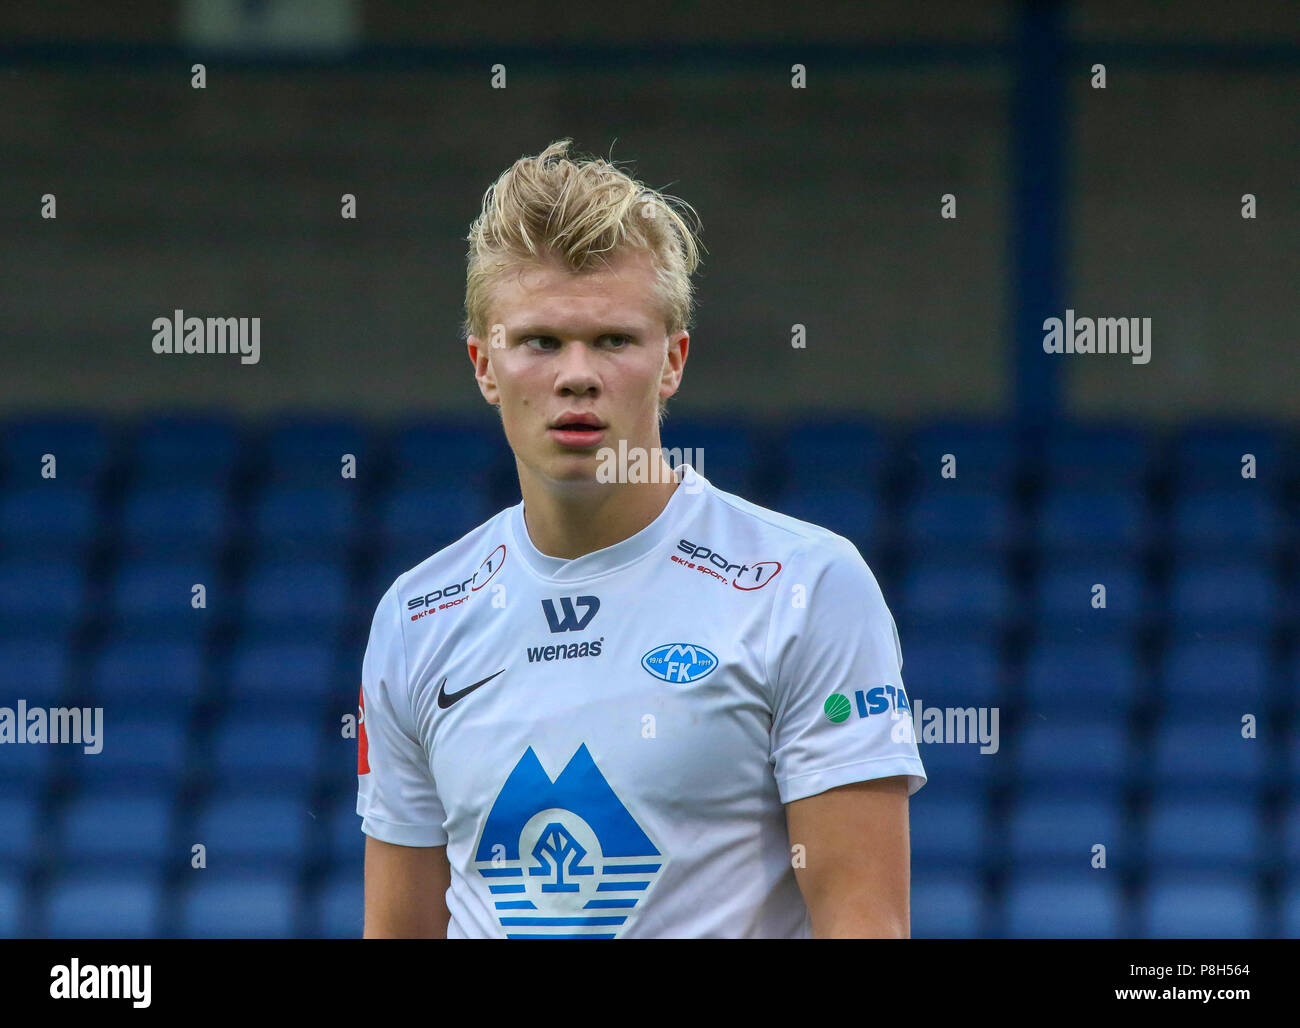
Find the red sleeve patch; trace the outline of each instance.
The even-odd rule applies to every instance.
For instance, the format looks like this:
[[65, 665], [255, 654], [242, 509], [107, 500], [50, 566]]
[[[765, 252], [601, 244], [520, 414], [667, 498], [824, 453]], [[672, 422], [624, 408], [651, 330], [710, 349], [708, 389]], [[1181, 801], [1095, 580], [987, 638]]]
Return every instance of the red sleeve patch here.
[[370, 774], [368, 759], [368, 742], [365, 723], [364, 695], [362, 691], [359, 696], [358, 709], [358, 752], [357, 771], [358, 775]]

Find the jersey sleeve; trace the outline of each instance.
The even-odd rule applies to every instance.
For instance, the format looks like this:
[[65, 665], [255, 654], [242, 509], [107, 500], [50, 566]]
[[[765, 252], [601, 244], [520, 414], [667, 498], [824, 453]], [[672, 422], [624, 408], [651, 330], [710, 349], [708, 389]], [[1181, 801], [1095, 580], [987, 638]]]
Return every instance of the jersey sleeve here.
[[425, 750], [420, 742], [412, 717], [397, 586], [395, 582], [380, 602], [374, 616], [363, 664], [359, 703], [357, 812], [362, 818], [362, 832], [381, 841], [405, 846], [432, 847], [446, 845], [445, 811], [438, 797]]
[[853, 782], [907, 774], [909, 797], [927, 781], [915, 740], [910, 706], [901, 676], [902, 656], [896, 626], [875, 577], [852, 542], [833, 534], [828, 539], [809, 542], [791, 562], [792, 575], [776, 598], [769, 629], [767, 667], [773, 690], [773, 715], [770, 756], [782, 804]]

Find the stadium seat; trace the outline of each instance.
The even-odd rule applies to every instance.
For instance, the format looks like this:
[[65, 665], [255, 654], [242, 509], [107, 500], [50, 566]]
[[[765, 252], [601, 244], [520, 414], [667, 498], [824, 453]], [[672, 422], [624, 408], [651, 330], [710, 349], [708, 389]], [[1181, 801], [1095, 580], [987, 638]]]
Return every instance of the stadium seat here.
[[332, 874], [317, 891], [314, 904], [316, 932], [319, 938], [361, 938], [364, 920], [363, 893], [363, 881], [359, 872], [348, 871]]
[[487, 495], [480, 490], [462, 483], [456, 482], [442, 485], [402, 487], [390, 492], [380, 504], [379, 543], [386, 548], [404, 548], [417, 557], [400, 570], [405, 570], [458, 539], [495, 514]]
[[913, 938], [979, 938], [985, 936], [987, 919], [985, 891], [981, 877], [969, 871], [917, 871], [911, 879], [911, 925]]
[[229, 669], [229, 693], [231, 700], [245, 707], [266, 706], [284, 706], [302, 711], [319, 709], [330, 695], [335, 678], [335, 647], [327, 641], [300, 641], [292, 638], [275, 641], [267, 639], [241, 642], [232, 653]]
[[996, 644], [986, 636], [973, 638], [931, 636], [920, 632], [914, 641], [903, 644], [903, 680], [909, 697], [933, 706], [991, 706], [997, 704], [1001, 695], [1001, 664]]
[[903, 573], [900, 630], [906, 638], [911, 633], [902, 631], [904, 625], [919, 630], [958, 629], [970, 631], [994, 631], [1013, 619], [1016, 609], [1013, 604], [1010, 581], [1000, 565], [986, 562], [964, 561], [919, 560], [910, 564]]
[[251, 569], [243, 589], [242, 631], [268, 638], [281, 638], [286, 631], [298, 638], [321, 640], [335, 637], [341, 631], [348, 611], [349, 581], [342, 561], [320, 561], [266, 563]]
[[[112, 706], [126, 718], [135, 715], [161, 717], [171, 720], [184, 718], [202, 693], [204, 682], [204, 650], [199, 639], [157, 639], [147, 633], [118, 635], [97, 656], [91, 664], [91, 684], [98, 702]], [[172, 617], [187, 618], [186, 605]]]
[[1049, 784], [1064, 788], [1087, 788], [1104, 791], [1098, 795], [1112, 795], [1127, 784], [1133, 772], [1132, 744], [1125, 719], [1099, 713], [1090, 718], [1056, 718], [1049, 720], [1029, 719], [1016, 734], [1014, 761], [1016, 781], [1045, 786]]
[[[927, 774], [926, 790], [934, 798], [954, 792], [983, 794], [999, 781], [1005, 761], [1006, 750], [1001, 745], [996, 753], [981, 753], [979, 741], [962, 743], [928, 742], [921, 741], [918, 745], [919, 755]], [[924, 725], [916, 725], [918, 738], [924, 731]]]
[[1255, 938], [1261, 936], [1264, 925], [1262, 906], [1253, 880], [1216, 874], [1180, 874], [1158, 873], [1147, 885], [1139, 908], [1140, 938]]
[[930, 795], [927, 787], [911, 800], [909, 816], [912, 864], [916, 869], [941, 869], [982, 870], [993, 855], [990, 851], [990, 829], [987, 805], [977, 793], [939, 792]]
[[119, 551], [134, 559], [146, 556], [160, 558], [175, 555], [188, 559], [213, 560], [226, 539], [234, 520], [227, 495], [223, 487], [202, 483], [145, 486], [131, 491], [124, 500], [117, 543]]
[[1004, 907], [1003, 935], [1010, 938], [1115, 938], [1125, 935], [1125, 906], [1121, 887], [1113, 874], [1101, 869], [1092, 869], [1085, 863], [1079, 867], [1065, 870], [1019, 874], [1008, 884]]
[[1147, 814], [1145, 841], [1145, 855], [1148, 866], [1164, 870], [1229, 870], [1254, 873], [1262, 866], [1265, 835], [1256, 800], [1250, 796], [1238, 799], [1214, 796], [1187, 797], [1184, 790], [1180, 789], [1168, 795], [1159, 792], [1153, 799]]
[[171, 853], [173, 809], [172, 796], [167, 793], [143, 794], [137, 790], [84, 794], [71, 800], [57, 818], [56, 858], [68, 866], [102, 868], [106, 866], [160, 871]]
[[356, 813], [357, 801], [354, 776], [352, 780], [353, 788], [342, 794], [332, 809], [326, 826], [328, 853], [331, 866], [336, 871], [359, 871], [363, 864], [366, 837], [361, 829], [363, 819]]
[[1101, 640], [1035, 641], [1027, 653], [1024, 670], [1025, 700], [1031, 713], [1053, 716], [1064, 714], [1080, 715], [1097, 714], [1127, 715], [1146, 698], [1151, 689], [1141, 675], [1133, 643], [1106, 638]]
[[94, 543], [98, 534], [98, 512], [93, 491], [59, 482], [4, 490], [0, 495], [0, 541], [6, 558], [28, 558], [40, 553], [42, 565], [48, 562], [80, 562]]
[[1167, 714], [1157, 727], [1147, 762], [1149, 781], [1156, 787], [1184, 790], [1190, 795], [1199, 788], [1230, 790], [1248, 798], [1263, 786], [1268, 750], [1267, 740], [1243, 737], [1240, 720], [1232, 718], [1208, 718], [1176, 713]]
[[1173, 629], [1183, 633], [1198, 631], [1238, 630], [1262, 632], [1270, 630], [1279, 618], [1282, 596], [1274, 568], [1262, 562], [1232, 562], [1212, 560], [1180, 561], [1173, 571], [1170, 584], [1170, 616]]
[[[174, 640], [196, 640], [204, 637], [213, 624], [216, 610], [229, 610], [232, 601], [224, 592], [225, 582], [218, 575], [215, 565], [207, 561], [146, 559], [126, 562], [120, 565], [112, 587], [110, 603], [115, 616], [115, 631], [125, 634], [136, 633]], [[205, 585], [207, 607], [193, 607], [193, 587], [197, 584]]]
[[927, 489], [915, 493], [905, 508], [903, 524], [904, 543], [912, 554], [931, 555], [937, 547], [957, 552], [971, 552], [994, 555], [1021, 537], [1020, 518], [1007, 494], [997, 491], [980, 491], [963, 487], [948, 489]]
[[[259, 467], [265, 467], [268, 482], [275, 485], [332, 486], [373, 482], [376, 468], [380, 461], [369, 430], [363, 424], [344, 419], [323, 419], [288, 416], [273, 424], [261, 441], [262, 445], [254, 459]], [[343, 479], [343, 459], [349, 453], [356, 458], [356, 479]]]
[[112, 703], [105, 712], [105, 745], [92, 761], [77, 761], [78, 784], [84, 789], [127, 788], [174, 793], [180, 788], [186, 771], [189, 743], [186, 719], [180, 709], [160, 706], [151, 711]]
[[202, 808], [188, 836], [206, 847], [209, 866], [280, 870], [286, 873], [296, 872], [307, 855], [309, 834], [313, 819], [303, 791], [292, 797], [282, 795], [224, 794]]
[[1279, 546], [1281, 539], [1280, 523], [1275, 498], [1265, 490], [1239, 487], [1233, 489], [1185, 493], [1175, 498], [1172, 518], [1175, 548], [1180, 554], [1203, 553], [1235, 558], [1250, 554], [1269, 555]]
[[[22, 794], [0, 796], [0, 871], [18, 872], [26, 870], [37, 858], [40, 852], [40, 833], [42, 828], [43, 812], [37, 795], [30, 791]], [[45, 750], [49, 747], [35, 746], [6, 746], [0, 749], [22, 749]]]
[[134, 479], [148, 486], [169, 483], [202, 483], [223, 489], [228, 486], [238, 465], [241, 449], [240, 433], [235, 421], [223, 414], [200, 415], [189, 414], [153, 417], [143, 420], [135, 426], [130, 448]]
[[[1201, 422], [1187, 426], [1173, 442], [1174, 481], [1178, 491], [1240, 489], [1244, 492], [1273, 491], [1285, 480], [1285, 470], [1281, 442], [1275, 429], [1268, 425], [1235, 424], [1223, 422]], [[1256, 458], [1255, 479], [1242, 479], [1242, 457], [1250, 453]]]
[[513, 457], [502, 435], [499, 420], [479, 417], [455, 422], [424, 421], [406, 424], [397, 430], [392, 443], [392, 480], [400, 489], [422, 486], [446, 487], [454, 485], [471, 492], [487, 495], [498, 479], [514, 469]]
[[[941, 490], [959, 485], [964, 489], [1007, 491], [1013, 487], [1020, 471], [1021, 457], [1020, 445], [1015, 436], [1005, 425], [996, 422], [951, 420], [932, 423], [915, 430], [901, 446], [901, 455], [915, 489]], [[956, 478], [942, 478], [943, 459], [949, 453], [955, 458]]]
[[1077, 425], [1061, 425], [1048, 432], [1041, 442], [1041, 454], [1034, 467], [1041, 469], [1047, 492], [1069, 487], [1107, 491], [1140, 492], [1144, 488], [1152, 458], [1153, 446], [1146, 432], [1137, 427], [1104, 423]]
[[[58, 747], [35, 745], [7, 745], [0, 745], [0, 781], [24, 796], [38, 795], [50, 777], [54, 766], [54, 752]], [[4, 649], [0, 646], [0, 659], [3, 659]]]
[[214, 733], [211, 745], [213, 771], [216, 787], [250, 790], [291, 790], [296, 794], [310, 789], [319, 764], [322, 734], [317, 718], [302, 714], [295, 716], [267, 716], [261, 707], [227, 706], [225, 718]]
[[180, 905], [179, 928], [183, 938], [287, 938], [296, 936], [297, 900], [297, 882], [293, 875], [282, 872], [225, 874], [208, 870], [184, 891]]
[[[1291, 939], [1300, 938], [1300, 877], [1293, 877], [1283, 889], [1278, 931], [1279, 937]], [[0, 935], [3, 935], [3, 915], [0, 913]], [[0, 900], [0, 909], [4, 901]]]
[[357, 503], [355, 485], [350, 480], [340, 479], [339, 483], [328, 486], [275, 486], [266, 488], [253, 507], [253, 544], [264, 552], [276, 546], [295, 545], [304, 553], [340, 551], [350, 544], [357, 520]]
[[29, 640], [39, 636], [53, 639], [65, 637], [77, 628], [88, 590], [85, 569], [78, 560], [49, 558], [33, 559], [28, 555], [0, 562], [0, 637], [20, 636]]
[[1127, 844], [1130, 835], [1120, 799], [1097, 794], [1085, 788], [1060, 790], [1053, 783], [1028, 781], [1010, 812], [1004, 831], [1006, 856], [1018, 872], [1058, 868], [1091, 870], [1095, 845], [1105, 846], [1106, 868], [1117, 869], [1132, 859], [1134, 847]]
[[1165, 653], [1160, 692], [1161, 698], [1171, 713], [1217, 713], [1239, 715], [1259, 712], [1267, 702], [1272, 671], [1266, 638], [1181, 638], [1172, 640]]
[[1087, 491], [1071, 487], [1046, 494], [1039, 512], [1035, 537], [1038, 548], [1045, 554], [1045, 560], [1053, 561], [1063, 554], [1078, 556], [1083, 553], [1101, 554], [1110, 559], [1131, 559], [1149, 544], [1151, 536], [1150, 514], [1145, 498], [1141, 493], [1113, 491]]
[[670, 419], [663, 425], [662, 446], [666, 449], [678, 449], [684, 458], [686, 449], [691, 451], [691, 459], [681, 461], [690, 464], [720, 490], [737, 493], [746, 498], [751, 497], [760, 477], [760, 461], [759, 440], [746, 424], [731, 420], [683, 417]]
[[19, 698], [25, 699], [28, 709], [58, 705], [69, 679], [70, 655], [66, 646], [47, 639], [36, 639], [28, 641], [13, 639], [0, 639], [0, 697], [4, 698], [3, 705], [13, 707]]
[[157, 938], [162, 931], [163, 885], [161, 875], [149, 873], [111, 873], [79, 871], [60, 876], [50, 887], [46, 901], [43, 936], [50, 938]]
[[0, 867], [0, 939], [12, 939], [22, 937], [25, 933], [23, 929], [23, 911], [25, 903], [25, 892], [21, 877]]
[[[1108, 634], [1126, 634], [1143, 627], [1151, 612], [1148, 584], [1137, 562], [1102, 558], [1076, 559], [1060, 555], [1053, 555], [1041, 563], [1033, 594], [1032, 607], [1034, 629], [1040, 638], [1079, 635], [1091, 641]], [[1094, 607], [1094, 596], [1106, 605]], [[1105, 588], [1104, 594], [1094, 590], [1098, 584]]]
[[781, 492], [787, 496], [828, 489], [854, 489], [875, 494], [882, 482], [889, 460], [888, 444], [875, 426], [860, 420], [829, 418], [789, 425], [779, 436], [780, 448], [779, 466], [784, 472]]
[[11, 420], [0, 426], [0, 462], [7, 485], [41, 485], [48, 480], [41, 477], [45, 454], [54, 455], [58, 484], [92, 490], [105, 474], [113, 457], [115, 441], [98, 418], [72, 415], [36, 415]]

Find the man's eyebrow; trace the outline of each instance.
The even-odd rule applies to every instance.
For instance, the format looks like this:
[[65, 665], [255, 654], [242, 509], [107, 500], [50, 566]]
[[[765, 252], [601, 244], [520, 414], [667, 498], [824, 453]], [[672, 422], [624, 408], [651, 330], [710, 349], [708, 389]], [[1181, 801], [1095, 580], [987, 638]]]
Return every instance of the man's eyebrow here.
[[[550, 326], [542, 324], [531, 324], [509, 330], [509, 335], [516, 337], [523, 336], [537, 336], [557, 338], [562, 334]], [[630, 326], [610, 326], [602, 328], [598, 335], [614, 335], [643, 336], [647, 333], [643, 328]]]

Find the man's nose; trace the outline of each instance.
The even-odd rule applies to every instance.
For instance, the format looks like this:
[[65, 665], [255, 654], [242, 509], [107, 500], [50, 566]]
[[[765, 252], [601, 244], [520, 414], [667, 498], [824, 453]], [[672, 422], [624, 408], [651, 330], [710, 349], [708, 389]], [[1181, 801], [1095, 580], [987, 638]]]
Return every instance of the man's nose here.
[[564, 344], [560, 358], [556, 381], [556, 390], [562, 392], [586, 392], [599, 387], [599, 380], [595, 370], [593, 356], [586, 344], [580, 341], [570, 341]]

